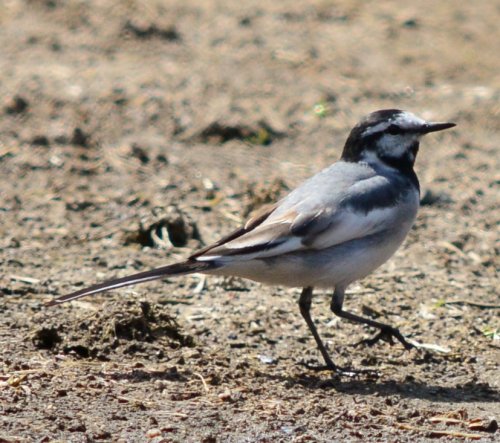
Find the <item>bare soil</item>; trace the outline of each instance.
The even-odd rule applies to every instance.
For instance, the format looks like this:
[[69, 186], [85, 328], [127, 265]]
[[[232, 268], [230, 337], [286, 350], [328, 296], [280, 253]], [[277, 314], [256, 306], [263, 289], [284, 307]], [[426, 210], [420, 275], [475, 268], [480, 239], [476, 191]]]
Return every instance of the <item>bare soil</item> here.
[[[215, 1], [6, 0], [0, 8], [0, 442], [98, 441], [147, 442], [463, 441], [498, 441], [500, 412], [500, 333], [498, 285], [500, 151], [500, 60], [498, 56], [500, 2], [418, 1]], [[238, 226], [253, 209], [275, 199], [338, 157], [349, 129], [366, 113], [383, 108], [407, 109], [429, 119], [457, 122], [456, 129], [425, 138], [416, 166], [422, 185], [422, 209], [407, 242], [390, 262], [350, 290], [346, 304], [350, 310], [396, 325], [408, 338], [431, 345], [429, 350], [404, 351], [400, 345], [356, 346], [375, 331], [334, 318], [329, 309], [329, 293], [318, 293], [312, 314], [337, 364], [378, 370], [379, 377], [339, 378], [331, 373], [309, 371], [300, 362], [318, 362], [319, 354], [296, 306], [299, 290], [261, 286], [244, 280], [189, 276], [120, 290], [49, 309], [43, 306], [50, 298], [100, 280], [174, 262]]]

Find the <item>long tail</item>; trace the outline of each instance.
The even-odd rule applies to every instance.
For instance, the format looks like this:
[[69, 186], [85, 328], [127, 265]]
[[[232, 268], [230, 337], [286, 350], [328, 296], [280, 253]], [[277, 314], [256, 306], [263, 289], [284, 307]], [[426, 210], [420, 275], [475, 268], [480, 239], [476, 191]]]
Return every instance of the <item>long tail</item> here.
[[170, 265], [148, 271], [142, 272], [116, 279], [106, 281], [54, 299], [47, 303], [46, 306], [52, 306], [77, 299], [89, 295], [100, 293], [111, 289], [115, 289], [140, 283], [163, 278], [169, 276], [183, 275], [188, 274], [207, 271], [219, 267], [211, 261], [201, 262], [190, 260], [183, 262]]

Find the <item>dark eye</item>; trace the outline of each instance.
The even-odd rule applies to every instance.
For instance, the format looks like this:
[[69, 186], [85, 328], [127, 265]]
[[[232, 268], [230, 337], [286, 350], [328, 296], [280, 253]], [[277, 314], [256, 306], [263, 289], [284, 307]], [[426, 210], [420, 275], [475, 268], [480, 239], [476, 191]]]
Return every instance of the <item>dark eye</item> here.
[[387, 129], [386, 131], [388, 134], [395, 135], [399, 134], [402, 132], [399, 126], [395, 125], [396, 124], [391, 124]]

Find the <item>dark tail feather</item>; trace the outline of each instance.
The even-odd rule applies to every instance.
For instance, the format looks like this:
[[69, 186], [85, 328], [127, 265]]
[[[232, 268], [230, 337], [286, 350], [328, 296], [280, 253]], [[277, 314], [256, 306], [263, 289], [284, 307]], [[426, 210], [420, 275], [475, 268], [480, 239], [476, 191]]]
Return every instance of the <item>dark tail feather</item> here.
[[182, 275], [206, 271], [218, 267], [212, 262], [185, 261], [187, 262], [178, 263], [139, 273], [103, 282], [75, 292], [62, 296], [56, 298], [47, 303], [46, 306], [52, 306], [77, 299], [85, 296], [100, 293], [111, 289], [115, 289], [140, 283], [163, 278], [169, 276]]

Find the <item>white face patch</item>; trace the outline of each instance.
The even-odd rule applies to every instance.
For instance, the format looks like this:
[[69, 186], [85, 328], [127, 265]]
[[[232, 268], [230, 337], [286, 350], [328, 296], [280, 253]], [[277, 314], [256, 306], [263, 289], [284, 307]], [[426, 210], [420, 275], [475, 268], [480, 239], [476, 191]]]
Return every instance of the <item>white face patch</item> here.
[[393, 122], [392, 120], [389, 120], [370, 127], [363, 132], [362, 135], [363, 137], [382, 132], [386, 130]]
[[[397, 125], [403, 132], [399, 134], [392, 134], [386, 133], [377, 140], [376, 145], [376, 149], [377, 153], [388, 157], [401, 158], [405, 156], [414, 162], [415, 157], [410, 148], [418, 141], [422, 135], [415, 131], [426, 123], [426, 121], [408, 112], [402, 112], [393, 118], [373, 126], [364, 131], [362, 136], [367, 136], [378, 133], [383, 133], [392, 125]], [[404, 130], [408, 131], [406, 134]]]
[[407, 112], [403, 112], [394, 119], [393, 123], [395, 123], [402, 128], [408, 128], [408, 129], [420, 127], [426, 123], [426, 121], [418, 117], [411, 113]]

